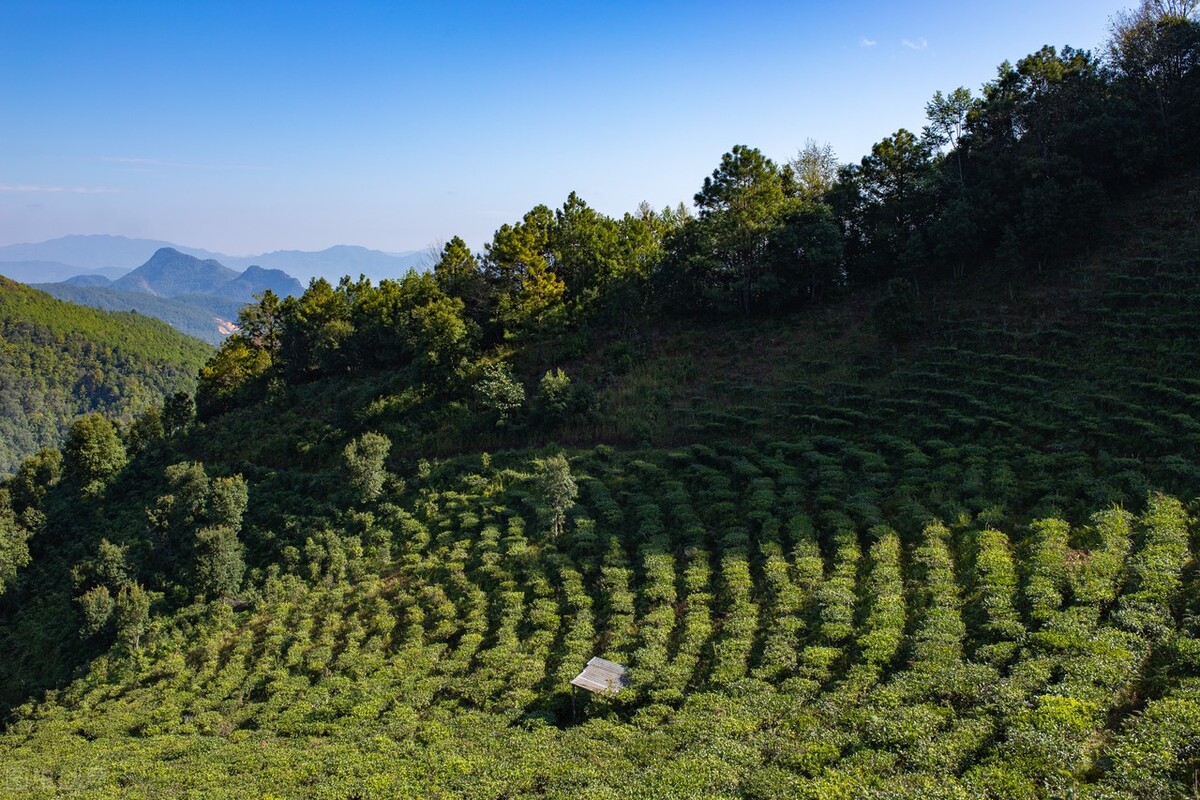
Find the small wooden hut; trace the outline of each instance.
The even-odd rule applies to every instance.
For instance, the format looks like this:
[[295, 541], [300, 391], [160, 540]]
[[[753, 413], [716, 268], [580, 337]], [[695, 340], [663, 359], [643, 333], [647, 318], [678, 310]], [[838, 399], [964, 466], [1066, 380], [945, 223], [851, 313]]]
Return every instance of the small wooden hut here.
[[570, 681], [571, 685], [581, 688], [594, 693], [614, 695], [630, 684], [630, 679], [624, 666], [598, 657], [593, 657], [580, 674]]

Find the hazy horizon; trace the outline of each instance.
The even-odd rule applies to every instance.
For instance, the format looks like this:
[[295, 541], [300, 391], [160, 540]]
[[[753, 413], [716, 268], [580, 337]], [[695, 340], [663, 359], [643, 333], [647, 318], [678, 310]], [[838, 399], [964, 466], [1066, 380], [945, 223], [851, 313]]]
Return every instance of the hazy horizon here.
[[[278, 248], [274, 250], [239, 253], [225, 252], [199, 244], [184, 242], [174, 242], [149, 236], [136, 237], [100, 232], [82, 232], [65, 234], [35, 241], [0, 242], [0, 248], [19, 246], [35, 246], [47, 244], [62, 239], [99, 237], [120, 238], [155, 242], [170, 247], [209, 252], [212, 256], [242, 259], [285, 252], [317, 253], [340, 247], [363, 247], [351, 242], [338, 242], [311, 250], [302, 250], [298, 248]], [[365, 248], [374, 251], [397, 257], [404, 257], [425, 253], [425, 248], [402, 251], [384, 251], [373, 248]]]

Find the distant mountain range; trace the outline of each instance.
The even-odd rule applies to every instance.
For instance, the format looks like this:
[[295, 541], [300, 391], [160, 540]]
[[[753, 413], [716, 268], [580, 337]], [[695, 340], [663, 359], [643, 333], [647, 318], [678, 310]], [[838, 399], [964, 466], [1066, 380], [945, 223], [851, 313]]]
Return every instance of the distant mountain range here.
[[420, 269], [425, 266], [426, 255], [422, 250], [402, 253], [387, 253], [358, 246], [338, 245], [316, 252], [286, 250], [245, 257], [216, 257], [221, 263], [236, 268], [254, 265], [282, 270], [306, 283], [310, 277], [325, 277], [335, 284], [343, 276], [348, 275], [354, 278], [364, 275], [375, 281], [387, 278], [400, 278], [411, 269]]
[[250, 266], [240, 273], [211, 259], [201, 259], [170, 248], [162, 248], [155, 252], [144, 264], [113, 281], [98, 273], [79, 275], [62, 282], [32, 284], [37, 288], [59, 299], [106, 310], [136, 311], [165, 321], [183, 332], [215, 344], [233, 330], [238, 310], [258, 293], [270, 289], [280, 296], [299, 295], [304, 290], [299, 281], [281, 270]]
[[110, 283], [110, 288], [121, 291], [145, 293], [165, 297], [204, 294], [220, 296], [243, 302], [250, 302], [256, 294], [268, 288], [282, 297], [302, 294], [304, 287], [298, 280], [281, 270], [248, 265], [241, 274], [211, 259], [202, 260], [170, 248], [159, 249], [145, 264]]
[[0, 275], [22, 283], [53, 282], [73, 280], [77, 277], [98, 277], [108, 281], [114, 280], [128, 273], [130, 269], [117, 267], [85, 268], [80, 266], [53, 261], [39, 260], [28, 260], [6, 261], [0, 260]]
[[168, 248], [202, 259], [221, 259], [218, 254], [199, 249], [183, 247], [163, 241], [104, 235], [71, 235], [38, 243], [14, 244], [0, 247], [0, 262], [33, 261], [55, 262], [76, 267], [78, 272], [94, 271], [105, 267], [122, 269], [127, 272], [144, 263], [158, 250]]
[[136, 269], [113, 282], [110, 288], [130, 292], [139, 292], [160, 296], [172, 297], [185, 294], [219, 294], [219, 289], [239, 276], [238, 272], [222, 265], [213, 259], [203, 259], [182, 253], [172, 248], [162, 248], [155, 252], [150, 259]]
[[324, 277], [335, 283], [344, 275], [364, 275], [374, 280], [402, 277], [408, 270], [424, 266], [424, 253], [414, 252], [391, 254], [356, 246], [338, 245], [319, 252], [277, 251], [256, 256], [235, 257], [155, 240], [102, 235], [74, 235], [35, 244], [15, 244], [0, 247], [0, 274], [35, 287], [60, 299], [110, 311], [134, 311], [166, 321], [183, 332], [214, 344], [232, 331], [239, 307], [253, 300], [253, 295], [269, 288], [281, 297], [300, 294], [312, 277]]
[[43, 242], [0, 246], [0, 274], [25, 282], [58, 282], [82, 274], [99, 273], [114, 279], [146, 262], [159, 250], [166, 248], [203, 260], [213, 260], [228, 268], [240, 270], [253, 266], [282, 270], [306, 284], [312, 277], [323, 276], [335, 283], [343, 274], [357, 277], [361, 274], [376, 280], [402, 277], [409, 269], [422, 267], [426, 256], [420, 251], [389, 253], [356, 246], [339, 245], [315, 252], [286, 250], [248, 256], [231, 256], [202, 249], [186, 247], [163, 241], [104, 235], [71, 235]]

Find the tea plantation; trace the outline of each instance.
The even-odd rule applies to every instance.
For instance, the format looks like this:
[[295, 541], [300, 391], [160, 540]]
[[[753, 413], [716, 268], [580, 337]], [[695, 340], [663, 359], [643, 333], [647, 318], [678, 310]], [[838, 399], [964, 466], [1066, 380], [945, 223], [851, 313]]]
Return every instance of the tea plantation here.
[[[1113, 247], [1006, 300], [1014, 312], [961, 297], [926, 324], [920, 339], [895, 349], [856, 320], [853, 302], [776, 322], [734, 344], [711, 329], [671, 330], [626, 373], [600, 390], [599, 414], [565, 432], [619, 443], [536, 451], [510, 449], [425, 460], [394, 458], [372, 486], [344, 447], [381, 430], [402, 452], [404, 415], [388, 411], [387, 374], [305, 383], [278, 400], [226, 414], [162, 445], [162, 461], [202, 460], [212, 474], [240, 473], [251, 500], [235, 510], [251, 575], [242, 591], [123, 625], [74, 682], [16, 708], [0, 747], [0, 790], [12, 796], [246, 796], [953, 797], [1191, 797], [1200, 765], [1200, 571], [1193, 520], [1200, 453], [1195, 307], [1200, 291], [1200, 250], [1168, 227], [1137, 246]], [[35, 564], [72, 548], [91, 553], [100, 541], [137, 553], [149, 511], [169, 503], [222, 504], [204, 469], [155, 479], [123, 472], [96, 503], [117, 509], [69, 526], [74, 538], [57, 542], [49, 529], [74, 500], [46, 504], [50, 525], [34, 540]], [[572, 693], [569, 681], [594, 654], [628, 665], [633, 685], [614, 697]], [[1165, 220], [1190, 218], [1197, 200], [1180, 184], [1156, 201]], [[7, 660], [8, 684], [36, 685], [37, 654]], [[53, 600], [7, 610], [9, 641]], [[293, 450], [243, 436], [272, 419]], [[727, 377], [691, 396], [707, 370]], [[656, 400], [637, 387], [658, 374]], [[673, 337], [689, 340], [684, 369]], [[564, 473], [575, 492], [554, 489]]]

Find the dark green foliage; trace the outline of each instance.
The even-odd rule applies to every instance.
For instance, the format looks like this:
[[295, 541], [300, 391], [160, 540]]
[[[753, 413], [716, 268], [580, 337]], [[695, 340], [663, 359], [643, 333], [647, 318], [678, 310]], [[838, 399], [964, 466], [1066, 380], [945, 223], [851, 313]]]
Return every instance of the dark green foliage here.
[[121, 434], [128, 454], [132, 456], [139, 454], [156, 442], [164, 438], [166, 431], [163, 421], [163, 415], [161, 409], [157, 407], [153, 407], [139, 414]]
[[473, 390], [476, 400], [484, 410], [494, 415], [498, 422], [502, 424], [506, 422], [521, 409], [525, 401], [524, 387], [516, 381], [510, 368], [502, 363], [483, 364], [478, 370], [473, 385]]
[[1158, 0], [1143, 0], [1139, 9], [1118, 16], [1109, 46], [1112, 62], [1124, 80], [1120, 87], [1139, 110], [1145, 111], [1158, 135], [1161, 149], [1166, 158], [1175, 157], [1182, 143], [1178, 138], [1182, 128], [1193, 130], [1197, 120], [1194, 104], [1198, 87], [1194, 72], [1200, 65], [1200, 23], [1194, 18], [1195, 4], [1190, 2], [1162, 2]]
[[165, 472], [168, 493], [160, 495], [145, 511], [151, 534], [152, 562], [174, 576], [176, 581], [192, 593], [208, 597], [230, 596], [238, 592], [244, 572], [243, 548], [239, 535], [249, 500], [249, 486], [242, 476], [209, 478], [203, 465], [196, 461], [168, 466]]
[[354, 340], [347, 346], [359, 349], [358, 362], [366, 365], [395, 366], [413, 365], [423, 375], [437, 375], [454, 369], [472, 348], [476, 336], [474, 323], [465, 317], [465, 304], [458, 297], [444, 293], [436, 279], [427, 273], [410, 272], [399, 282], [384, 280], [374, 292], [366, 287], [356, 287], [351, 294], [355, 299], [354, 318]]
[[819, 203], [791, 204], [780, 216], [771, 240], [766, 260], [770, 268], [760, 280], [763, 308], [773, 312], [793, 309], [804, 304], [819, 301], [824, 292], [841, 285], [844, 242], [830, 207]]
[[771, 240], [770, 233], [775, 226], [785, 203], [782, 177], [776, 165], [756, 149], [738, 145], [722, 157], [721, 163], [694, 198], [699, 214], [696, 226], [701, 244], [690, 258], [707, 260], [701, 267], [709, 302], [722, 305], [728, 304], [744, 313], [757, 306], [765, 288], [760, 285], [760, 271], [767, 262], [767, 248]]
[[[165, 424], [173, 432], [186, 426], [197, 413], [204, 417], [229, 409], [238, 402], [261, 398], [266, 393], [269, 381], [282, 367], [281, 352], [284, 334], [283, 316], [285, 307], [274, 293], [268, 290], [256, 296], [256, 302], [243, 307], [239, 313], [237, 332], [227, 337], [216, 353], [200, 370], [195, 400], [177, 393], [168, 400], [165, 411]], [[287, 308], [296, 308], [295, 298], [289, 297]], [[319, 285], [327, 288], [327, 282]]]
[[126, 450], [111, 422], [99, 414], [90, 414], [76, 420], [69, 428], [63, 447], [63, 473], [65, 478], [73, 482], [85, 492], [99, 491], [127, 462]]
[[174, 435], [184, 432], [194, 419], [196, 412], [196, 405], [192, 396], [185, 392], [175, 392], [166, 398], [161, 416], [164, 433]]
[[819, 298], [823, 291], [840, 283], [843, 242], [832, 212], [819, 198], [787, 196], [803, 192], [793, 187], [794, 175], [790, 166], [781, 170], [758, 150], [740, 145], [724, 155], [721, 163], [694, 198], [700, 217], [686, 222], [667, 242], [668, 254], [656, 279], [668, 309], [676, 313], [754, 313], [786, 311]]
[[239, 474], [232, 477], [217, 477], [211, 481], [208, 502], [208, 521], [214, 525], [236, 529], [240, 527], [248, 504], [248, 487], [246, 482]]
[[229, 336], [215, 356], [201, 369], [197, 397], [198, 410], [203, 419], [228, 410], [240, 403], [264, 398], [274, 382], [301, 383], [354, 369], [379, 368], [410, 370], [412, 375], [437, 383], [445, 381], [473, 349], [477, 328], [466, 316], [463, 300], [443, 293], [433, 275], [410, 272], [400, 281], [383, 280], [377, 288], [365, 279], [355, 282], [345, 277], [336, 288], [324, 279], [315, 279], [300, 297], [289, 297], [281, 302], [269, 290], [240, 312], [238, 333]]
[[872, 324], [882, 337], [891, 342], [903, 342], [918, 334], [923, 323], [920, 296], [916, 286], [912, 281], [904, 278], [894, 278], [889, 280], [882, 294], [871, 310]]
[[235, 595], [240, 587], [245, 569], [242, 546], [235, 529], [227, 526], [203, 527], [195, 532], [195, 578], [194, 587], [197, 592], [209, 597], [226, 597]]
[[27, 541], [29, 533], [19, 522], [11, 504], [10, 494], [8, 490], [0, 489], [0, 594], [4, 593], [19, 571], [29, 563], [30, 557]]
[[77, 566], [75, 570], [77, 583], [83, 581], [109, 586], [115, 589], [129, 578], [129, 566], [127, 558], [128, 547], [114, 544], [106, 539], [101, 539], [94, 557]]
[[8, 488], [11, 494], [14, 509], [21, 512], [39, 507], [47, 494], [60, 481], [62, 470], [62, 453], [54, 448], [40, 451], [24, 460], [16, 472], [8, 481]]
[[1025, 189], [1020, 198], [1020, 213], [1006, 230], [999, 254], [1016, 266], [1034, 266], [1040, 270], [1048, 263], [1069, 254], [1085, 236], [1094, 231], [1102, 215], [1106, 202], [1105, 192], [1098, 182], [1084, 177], [1064, 176], [1060, 178], [1044, 180]]
[[934, 166], [929, 143], [902, 129], [873, 146], [872, 153], [861, 160], [860, 164], [844, 167], [839, 176], [839, 184], [830, 193], [831, 203], [846, 233], [847, 278], [853, 283], [869, 283], [894, 274], [915, 275], [930, 255], [925, 233], [933, 219], [937, 201]]
[[146, 592], [137, 582], [123, 584], [114, 603], [113, 613], [117, 634], [117, 644], [127, 652], [136, 653], [139, 649], [139, 644], [149, 622], [150, 598]]
[[531, 411], [535, 422], [549, 429], [584, 420], [595, 408], [596, 398], [589, 387], [571, 379], [560, 367], [545, 373], [539, 382], [531, 403]]
[[388, 453], [391, 448], [391, 441], [387, 436], [374, 432], [368, 432], [348, 444], [343, 451], [343, 457], [350, 487], [361, 502], [369, 502], [379, 496], [387, 476], [385, 464]]
[[106, 628], [112, 617], [115, 603], [107, 586], [100, 585], [90, 589], [78, 598], [82, 619], [82, 624], [80, 628], [80, 635], [86, 638], [97, 634]]
[[662, 241], [681, 221], [680, 213], [668, 210], [660, 214], [643, 205], [636, 214], [616, 220], [598, 213], [573, 192], [559, 210], [539, 205], [526, 214], [518, 224], [501, 226], [489, 243], [481, 266], [490, 296], [489, 338], [501, 337], [545, 346], [547, 336], [580, 328], [605, 327], [621, 329], [637, 324], [647, 305], [646, 284], [657, 263]]
[[93, 411], [125, 423], [160, 403], [163, 394], [193, 386], [196, 371], [211, 350], [207, 345], [176, 332], [157, 320], [129, 313], [108, 313], [63, 302], [24, 286], [0, 277], [0, 337], [6, 345], [0, 349], [0, 447], [0, 474], [11, 474], [24, 458], [43, 448], [60, 446], [71, 419]]
[[566, 521], [566, 513], [574, 506], [578, 493], [577, 485], [571, 473], [569, 461], [561, 454], [535, 461], [535, 475], [543, 511], [548, 523], [552, 538], [557, 538], [563, 531]]
[[272, 361], [266, 352], [252, 347], [239, 337], [230, 337], [222, 345], [215, 356], [201, 368], [196, 396], [197, 411], [204, 416], [230, 408], [240, 399], [250, 399], [258, 382], [266, 376]]

